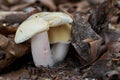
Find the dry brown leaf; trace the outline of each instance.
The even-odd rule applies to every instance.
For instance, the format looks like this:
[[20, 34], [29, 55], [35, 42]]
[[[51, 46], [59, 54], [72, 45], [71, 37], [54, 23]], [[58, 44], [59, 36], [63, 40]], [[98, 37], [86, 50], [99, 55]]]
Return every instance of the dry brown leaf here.
[[30, 47], [29, 43], [19, 44], [20, 45], [15, 44], [14, 39], [12, 38], [8, 38], [2, 35], [0, 35], [0, 38], [2, 42], [0, 46], [1, 47], [0, 50], [0, 55], [3, 54], [5, 55], [3, 57], [5, 58], [0, 59], [0, 69], [4, 68], [8, 66], [16, 60], [16, 59], [21, 57], [26, 54], [30, 52]]
[[[102, 40], [100, 36], [94, 32], [89, 23], [84, 20], [83, 19], [80, 15], [75, 17], [76, 18], [77, 18], [74, 23], [72, 29], [72, 44], [80, 56], [81, 57], [86, 61], [86, 65], [88, 63], [90, 63], [95, 60], [96, 60], [96, 57], [97, 59], [99, 55], [98, 52], [101, 45], [101, 42]], [[93, 39], [91, 40], [85, 40], [87, 39]], [[86, 41], [91, 41], [89, 42], [84, 42]]]
[[27, 13], [23, 12], [19, 11], [21, 12], [15, 11], [0, 11], [0, 17], [1, 15], [0, 19], [0, 23], [1, 22], [5, 23], [3, 22], [10, 23], [19, 23], [25, 20], [29, 15]]
[[49, 10], [56, 11], [57, 8], [53, 0], [39, 0], [39, 2], [43, 5], [48, 7], [49, 8], [51, 9]]
[[26, 3], [23, 4], [17, 5], [16, 6], [12, 6], [10, 9], [10, 11], [18, 11], [23, 9], [29, 6], [30, 5], [32, 4]]
[[15, 33], [17, 29], [17, 27], [15, 27], [7, 25], [7, 23], [2, 23], [4, 24], [0, 24], [0, 34], [6, 35], [15, 34]]

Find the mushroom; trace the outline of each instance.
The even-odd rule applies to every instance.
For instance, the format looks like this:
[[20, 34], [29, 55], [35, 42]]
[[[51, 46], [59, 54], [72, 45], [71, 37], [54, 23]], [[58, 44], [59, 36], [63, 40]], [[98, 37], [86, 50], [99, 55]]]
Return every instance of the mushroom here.
[[[31, 48], [32, 48], [33, 61], [34, 60], [34, 62], [37, 67], [39, 67], [40, 65], [42, 65], [46, 67], [46, 66], [52, 66], [54, 63], [56, 63], [56, 61], [53, 62], [53, 60], [55, 60], [57, 56], [55, 57], [54, 54], [56, 54], [56, 55], [60, 55], [60, 52], [58, 51], [58, 49], [62, 49], [64, 47], [64, 49], [65, 49], [65, 47], [66, 47], [66, 51], [65, 50], [63, 50], [63, 52], [61, 53], [62, 56], [62, 53], [65, 53], [66, 54], [67, 50], [68, 49], [67, 46], [63, 46], [63, 45], [61, 45], [61, 44], [67, 44], [68, 45], [68, 43], [65, 42], [65, 43], [63, 43], [61, 42], [60, 45], [58, 44], [57, 45], [55, 44], [55, 45], [53, 45], [52, 52], [54, 52], [52, 57], [50, 52], [49, 41], [48, 41], [48, 35], [46, 31], [49, 29], [48, 27], [54, 27], [55, 28], [55, 27], [58, 27], [58, 30], [60, 25], [66, 24], [67, 27], [69, 25], [69, 23], [72, 23], [73, 22], [72, 18], [66, 14], [64, 13], [61, 13], [61, 12], [42, 12], [42, 13], [38, 13], [31, 16], [25, 22], [22, 23], [18, 29], [18, 30], [17, 29], [16, 36], [15, 36], [15, 41], [16, 43], [20, 43], [24, 41], [27, 40], [32, 37], [32, 39], [31, 39]], [[31, 35], [29, 38], [25, 39], [25, 37], [23, 37], [23, 31], [24, 31], [24, 33], [28, 34], [26, 32], [28, 32], [28, 33], [33, 33], [32, 29], [33, 29], [32, 26], [35, 26], [34, 28], [38, 31], [36, 33], [34, 32], [34, 34]], [[38, 26], [43, 28], [43, 30], [40, 29], [36, 29], [35, 27], [37, 26], [38, 27]], [[65, 28], [63, 28], [59, 30], [61, 33], [60, 34], [62, 34], [61, 30], [63, 30], [63, 32], [65, 31], [63, 29]], [[61, 46], [63, 46], [63, 47], [56, 47], [61, 45]], [[25, 39], [25, 40], [21, 41], [21, 39]], [[50, 31], [51, 36], [54, 36], [51, 34], [51, 31]], [[61, 60], [57, 60], [57, 62]], [[48, 24], [49, 26], [46, 26]], [[23, 28], [23, 26], [26, 26]], [[19, 37], [16, 37], [16, 36], [19, 36]], [[46, 25], [44, 25], [46, 23]], [[47, 27], [46, 29], [45, 27]], [[24, 30], [24, 28], [26, 29]], [[40, 30], [39, 32], [38, 30]], [[26, 35], [28, 37], [28, 35]], [[52, 42], [50, 42], [51, 44]], [[36, 49], [35, 47], [37, 47]], [[21, 31], [22, 31], [22, 34]], [[42, 19], [44, 19], [42, 20]], [[55, 31], [53, 30], [53, 31]], [[43, 31], [41, 32], [41, 31]], [[50, 38], [51, 39], [51, 37]], [[47, 41], [45, 42], [45, 41]], [[44, 42], [42, 43], [42, 42]], [[43, 44], [41, 45], [41, 44]], [[38, 48], [38, 47], [40, 47]], [[46, 57], [46, 56], [48, 56]], [[54, 58], [52, 59], [52, 58]], [[44, 28], [43, 28], [44, 27]], [[28, 32], [29, 31], [29, 32]], [[57, 33], [58, 34], [58, 33]], [[57, 36], [57, 35], [56, 35]], [[55, 42], [54, 42], [55, 43]], [[40, 45], [39, 44], [40, 44]], [[35, 48], [35, 49], [34, 48]], [[54, 59], [55, 58], [55, 59]]]
[[64, 13], [58, 12], [50, 12], [52, 13], [48, 12], [41, 12], [43, 13], [39, 13], [35, 14], [28, 18], [28, 19], [32, 19], [37, 17], [38, 19], [39, 17], [45, 19], [43, 20], [47, 21], [50, 27], [49, 32], [48, 30], [49, 41], [50, 39], [50, 44], [52, 44], [52, 50], [51, 48], [52, 53], [52, 57], [54, 62], [54, 64], [59, 62], [63, 61], [63, 60], [65, 57], [68, 51], [71, 37], [71, 26], [72, 25], [68, 24], [73, 22], [72, 18], [68, 15]]
[[31, 46], [32, 54], [35, 66], [38, 67], [42, 66], [41, 65], [45, 67], [49, 66], [53, 66], [53, 62], [51, 53], [49, 43], [47, 31], [49, 28], [49, 26], [47, 22], [40, 18], [36, 18], [29, 20], [25, 20], [18, 28], [15, 36], [15, 40], [16, 44], [22, 43], [23, 42], [31, 38]]
[[71, 38], [71, 25], [69, 24], [65, 24], [63, 25], [52, 27], [48, 30], [48, 33], [50, 44], [52, 44], [52, 48], [51, 51], [53, 59], [54, 64], [60, 62], [64, 60], [65, 56], [66, 56], [69, 49], [70, 42]]

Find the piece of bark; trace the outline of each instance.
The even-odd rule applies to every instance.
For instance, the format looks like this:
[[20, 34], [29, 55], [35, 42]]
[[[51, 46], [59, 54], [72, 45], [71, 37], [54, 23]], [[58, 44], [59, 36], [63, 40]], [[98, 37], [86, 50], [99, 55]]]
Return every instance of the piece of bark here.
[[[84, 60], [84, 64], [82, 65], [88, 64], [86, 63], [90, 63], [95, 60], [96, 60], [96, 58], [101, 54], [98, 54], [98, 52], [102, 42], [102, 38], [97, 34], [96, 33], [91, 27], [89, 23], [84, 21], [82, 17], [79, 15], [78, 15], [74, 17], [76, 18], [76, 19], [73, 25], [72, 30], [72, 45], [73, 45], [80, 56]], [[92, 39], [92, 41], [90, 42], [87, 40], [85, 39]], [[97, 48], [94, 48], [95, 47]]]
[[8, 66], [16, 60], [16, 59], [21, 57], [26, 54], [30, 52], [30, 47], [29, 43], [17, 44], [15, 44], [14, 39], [9, 37], [8, 38], [0, 34], [0, 69], [2, 69]]
[[28, 18], [29, 15], [28, 14], [24, 12], [20, 12], [10, 11], [0, 11], [0, 23], [3, 23], [1, 22], [6, 23], [19, 23], [23, 21], [27, 18]]

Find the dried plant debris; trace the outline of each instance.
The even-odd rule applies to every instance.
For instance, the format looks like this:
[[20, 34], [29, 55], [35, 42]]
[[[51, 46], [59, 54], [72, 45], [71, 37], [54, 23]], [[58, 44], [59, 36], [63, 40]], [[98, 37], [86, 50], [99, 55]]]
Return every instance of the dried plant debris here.
[[82, 56], [82, 59], [86, 62], [84, 63], [89, 63], [95, 60], [98, 55], [97, 53], [98, 53], [102, 40], [100, 36], [93, 30], [88, 22], [85, 22], [81, 16], [79, 16], [75, 17], [79, 19], [76, 19], [73, 25], [72, 32], [72, 45], [73, 45], [80, 56], [81, 58]]
[[106, 1], [102, 4], [98, 5], [94, 7], [93, 6], [91, 10], [90, 11], [90, 15], [91, 13], [89, 20], [90, 23], [92, 27], [97, 33], [101, 33], [103, 30], [107, 30], [109, 21], [112, 16], [117, 14], [118, 9], [114, 7], [115, 5], [115, 0], [108, 0]]
[[28, 43], [24, 44], [16, 45], [14, 41], [13, 42], [13, 38], [9, 37], [5, 37], [5, 36], [0, 34], [0, 70], [6, 67], [7, 67], [12, 63], [18, 58], [19, 58], [24, 55], [30, 52], [30, 51], [29, 48], [30, 50], [30, 45]]
[[0, 11], [0, 22], [4, 22], [8, 23], [6, 22], [11, 23], [19, 23], [25, 20], [28, 16], [28, 14], [24, 12], [20, 12], [6, 11]]
[[87, 13], [90, 9], [90, 4], [86, 1], [79, 1], [81, 2], [73, 3], [68, 3], [60, 4], [58, 8], [59, 8], [60, 11], [67, 13], [71, 13], [72, 14], [76, 12]]
[[120, 79], [119, 74], [120, 76], [119, 69], [120, 71], [119, 66], [119, 60], [120, 60], [119, 58], [120, 54], [119, 56], [120, 52], [120, 42], [117, 41], [120, 36], [119, 33], [120, 35], [120, 33], [113, 30], [110, 31], [104, 34], [106, 44], [105, 44], [107, 48], [107, 51], [103, 54], [102, 55], [95, 63], [91, 65], [87, 71], [86, 70], [82, 72], [84, 72], [84, 77], [93, 77], [102, 80], [118, 80]]
[[39, 2], [48, 7], [49, 8], [51, 9], [49, 10], [55, 11], [57, 8], [53, 0], [39, 0]]
[[[101, 79], [104, 80], [110, 80], [114, 79], [115, 80], [119, 80], [120, 79], [119, 74], [120, 76], [119, 69], [119, 57], [120, 43], [119, 42], [116, 42], [109, 44], [108, 51], [97, 61], [91, 66], [87, 73], [87, 75], [84, 76], [86, 77], [90, 76], [89, 77], [95, 76], [93, 77], [98, 78], [101, 80]], [[84, 73], [86, 74], [86, 72]]]
[[1, 23], [0, 26], [0, 34], [2, 34], [6, 36], [9, 35], [15, 34], [16, 31], [18, 27], [16, 26], [11, 25], [8, 23]]
[[25, 4], [21, 4], [13, 6], [10, 8], [10, 11], [18, 11], [23, 9], [31, 5], [30, 3], [23, 3]]
[[1, 76], [2, 80], [18, 80], [27, 79], [28, 80], [30, 78], [29, 74], [25, 68], [24, 67], [19, 70], [17, 71], [10, 71], [12, 72], [5, 74], [7, 75], [2, 75], [2, 78]]

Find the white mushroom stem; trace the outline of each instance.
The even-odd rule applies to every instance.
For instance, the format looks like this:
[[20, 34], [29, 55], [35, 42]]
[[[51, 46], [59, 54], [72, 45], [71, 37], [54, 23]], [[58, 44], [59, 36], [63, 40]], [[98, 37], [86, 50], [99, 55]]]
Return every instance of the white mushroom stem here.
[[41, 65], [45, 67], [49, 66], [53, 66], [53, 62], [51, 53], [49, 43], [47, 31], [44, 32], [40, 33], [39, 33], [36, 35], [32, 37], [31, 42], [32, 54], [35, 66], [38, 67], [42, 66]]
[[68, 43], [56, 43], [52, 45], [52, 49], [51, 50], [54, 63], [57, 63], [63, 61], [66, 56], [69, 49], [69, 45], [71, 44]]

